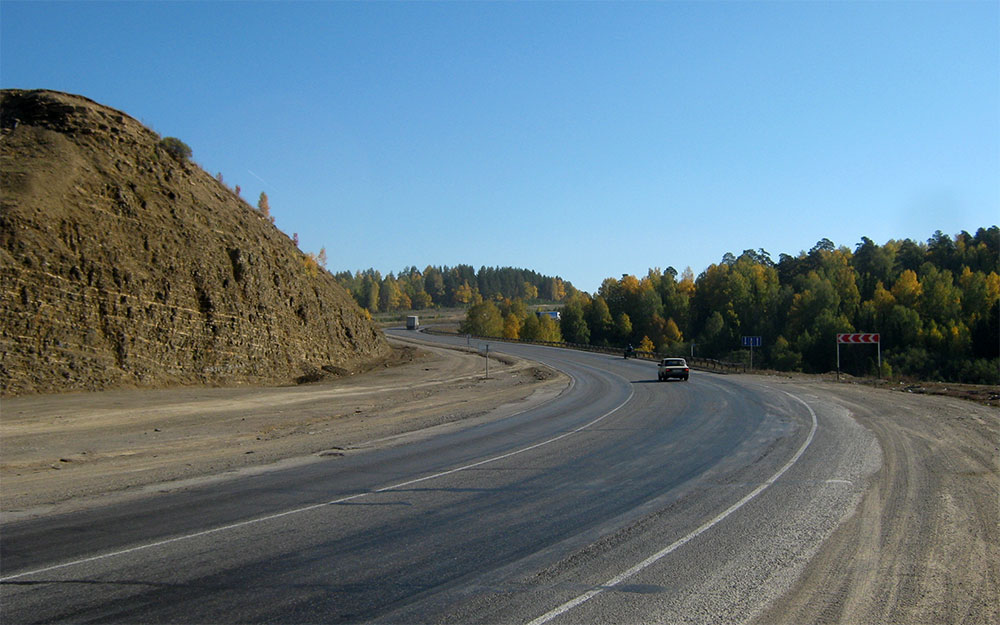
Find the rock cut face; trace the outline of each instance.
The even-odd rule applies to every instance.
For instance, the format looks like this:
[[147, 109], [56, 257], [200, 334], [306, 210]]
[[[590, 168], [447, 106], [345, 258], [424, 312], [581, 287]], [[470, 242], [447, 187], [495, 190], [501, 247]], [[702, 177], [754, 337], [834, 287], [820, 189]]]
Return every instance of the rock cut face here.
[[319, 269], [268, 219], [196, 165], [167, 151], [158, 135], [125, 114], [79, 96], [49, 91], [4, 90], [0, 96], [0, 253], [3, 305], [0, 309], [0, 391], [4, 394], [199, 384], [279, 383], [321, 377], [323, 371], [357, 371], [386, 356], [389, 349], [382, 334], [331, 275]]

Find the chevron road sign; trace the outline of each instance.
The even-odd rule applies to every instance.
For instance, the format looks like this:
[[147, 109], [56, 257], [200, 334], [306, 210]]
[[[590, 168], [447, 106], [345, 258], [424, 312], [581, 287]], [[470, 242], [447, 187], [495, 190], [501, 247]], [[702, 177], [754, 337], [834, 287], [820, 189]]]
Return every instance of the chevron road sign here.
[[878, 376], [881, 377], [881, 350], [880, 335], [877, 333], [839, 333], [837, 336], [837, 378], [840, 379], [840, 344], [876, 344], [878, 351]]
[[877, 333], [842, 333], [837, 335], [837, 343], [854, 344], [873, 344], [880, 343], [880, 335]]

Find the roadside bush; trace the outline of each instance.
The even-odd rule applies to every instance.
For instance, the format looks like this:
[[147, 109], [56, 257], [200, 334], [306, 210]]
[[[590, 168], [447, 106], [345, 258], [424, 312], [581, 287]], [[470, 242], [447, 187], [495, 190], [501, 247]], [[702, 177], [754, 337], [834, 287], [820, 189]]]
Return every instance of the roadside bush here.
[[174, 137], [165, 137], [160, 141], [159, 145], [169, 153], [173, 157], [177, 160], [183, 162], [188, 160], [192, 155], [192, 150], [186, 143]]

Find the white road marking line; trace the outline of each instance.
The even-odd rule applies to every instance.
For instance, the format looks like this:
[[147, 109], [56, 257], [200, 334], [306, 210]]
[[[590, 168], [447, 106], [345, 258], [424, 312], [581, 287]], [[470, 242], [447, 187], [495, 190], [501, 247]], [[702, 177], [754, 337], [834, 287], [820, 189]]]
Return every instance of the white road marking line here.
[[685, 536], [652, 555], [625, 571], [601, 584], [596, 588], [584, 593], [531, 621], [526, 625], [543, 625], [635, 575], [712, 528], [755, 498], [777, 480], [797, 462], [811, 443], [818, 426], [816, 413], [805, 401], [785, 391], [780, 391], [806, 406], [812, 418], [812, 426], [807, 438], [795, 455], [779, 470], [767, 480], [724, 511]]
[[[374, 493], [380, 493], [393, 490], [456, 473], [508, 458], [552, 443], [587, 429], [605, 419], [619, 410], [629, 402], [634, 395], [634, 389], [630, 383], [628, 397], [617, 406], [599, 417], [575, 429], [533, 445], [484, 460], [456, 468], [363, 493], [356, 494], [330, 501], [311, 505], [202, 531], [137, 546], [130, 548], [1, 577], [0, 582], [12, 580], [128, 554], [140, 551], [248, 526], [314, 510], [327, 506], [338, 504], [361, 498]], [[574, 387], [577, 379], [570, 375]]]

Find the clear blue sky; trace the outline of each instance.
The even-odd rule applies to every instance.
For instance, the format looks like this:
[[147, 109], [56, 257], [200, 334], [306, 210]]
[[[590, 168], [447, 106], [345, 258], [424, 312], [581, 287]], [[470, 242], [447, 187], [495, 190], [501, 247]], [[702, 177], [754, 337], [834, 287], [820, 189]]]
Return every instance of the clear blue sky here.
[[983, 2], [343, 3], [321, 2], [4, 2], [0, 6], [0, 85], [5, 88], [45, 88], [76, 93], [124, 111], [160, 133], [185, 140], [204, 169], [240, 186], [252, 204], [266, 190], [277, 226], [311, 252], [325, 246], [331, 270], [375, 268], [385, 273], [411, 265], [517, 266], [561, 277], [593, 293], [604, 278], [671, 266], [699, 273], [727, 253], [762, 247], [774, 256], [808, 250], [822, 237], [853, 249], [864, 235], [879, 243], [904, 237], [924, 241], [937, 229], [952, 234], [1000, 222], [1000, 2]]

